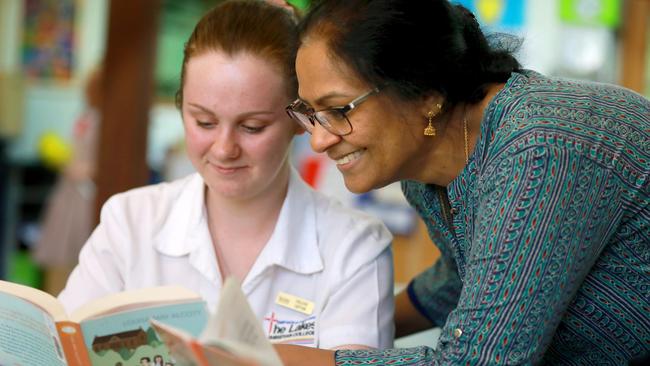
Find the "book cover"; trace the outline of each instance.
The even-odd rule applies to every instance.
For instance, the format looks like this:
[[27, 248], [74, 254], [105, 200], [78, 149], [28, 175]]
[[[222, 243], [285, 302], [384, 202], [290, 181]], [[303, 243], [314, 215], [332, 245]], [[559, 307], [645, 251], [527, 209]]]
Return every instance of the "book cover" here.
[[93, 301], [68, 315], [56, 298], [39, 290], [0, 280], [0, 365], [41, 366], [103, 366], [152, 364], [175, 365], [165, 345], [150, 324], [150, 319], [156, 319], [162, 323], [182, 330], [195, 337], [201, 334], [208, 320], [206, 304], [199, 296], [181, 287], [159, 287], [118, 293]]

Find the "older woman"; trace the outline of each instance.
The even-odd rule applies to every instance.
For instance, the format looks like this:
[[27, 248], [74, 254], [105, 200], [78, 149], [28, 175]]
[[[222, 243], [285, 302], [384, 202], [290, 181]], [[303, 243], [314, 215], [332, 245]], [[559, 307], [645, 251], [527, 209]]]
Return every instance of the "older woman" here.
[[301, 44], [296, 61], [300, 98], [287, 107], [290, 115], [310, 132], [312, 148], [335, 160], [349, 190], [361, 193], [400, 180], [406, 197], [426, 222], [431, 237], [443, 254], [435, 265], [412, 281], [406, 292], [398, 296], [397, 329], [400, 335], [434, 326], [443, 327], [436, 350], [424, 347], [403, 350], [312, 352], [289, 347], [279, 349], [288, 365], [309, 359], [311, 364], [471, 365], [522, 364], [620, 365], [650, 353], [650, 190], [650, 103], [644, 97], [617, 86], [550, 78], [522, 68], [508, 51], [491, 48], [471, 12], [446, 0], [328, 0], [316, 4], [301, 25]]

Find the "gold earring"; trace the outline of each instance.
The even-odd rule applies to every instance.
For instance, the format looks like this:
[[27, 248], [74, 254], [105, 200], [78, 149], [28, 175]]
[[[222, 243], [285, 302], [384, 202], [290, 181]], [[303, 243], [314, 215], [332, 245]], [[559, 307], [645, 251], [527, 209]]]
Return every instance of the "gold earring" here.
[[423, 132], [425, 136], [436, 136], [437, 131], [436, 130], [432, 123], [433, 118], [439, 113], [442, 107], [440, 104], [435, 104], [438, 109], [438, 110], [435, 114], [432, 110], [427, 113], [428, 123], [427, 127], [425, 127], [424, 132]]

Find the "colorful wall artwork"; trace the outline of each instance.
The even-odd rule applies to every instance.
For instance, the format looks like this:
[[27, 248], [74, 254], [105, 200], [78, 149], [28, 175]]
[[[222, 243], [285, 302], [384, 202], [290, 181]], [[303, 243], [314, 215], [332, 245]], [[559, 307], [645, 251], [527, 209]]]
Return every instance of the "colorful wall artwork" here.
[[74, 33], [76, 0], [25, 0], [22, 57], [22, 64], [25, 75], [30, 79], [48, 79], [58, 81], [67, 81], [72, 77], [74, 64]]

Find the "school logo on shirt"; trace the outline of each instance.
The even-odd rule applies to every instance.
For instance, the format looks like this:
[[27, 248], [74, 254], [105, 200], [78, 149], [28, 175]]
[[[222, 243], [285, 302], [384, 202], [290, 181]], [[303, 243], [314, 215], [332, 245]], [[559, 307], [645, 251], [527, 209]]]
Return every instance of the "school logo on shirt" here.
[[270, 316], [264, 318], [265, 322], [268, 322], [268, 339], [274, 343], [307, 344], [313, 344], [315, 337], [316, 316], [312, 316], [301, 320], [283, 320], [276, 318], [275, 312], [272, 312]]

